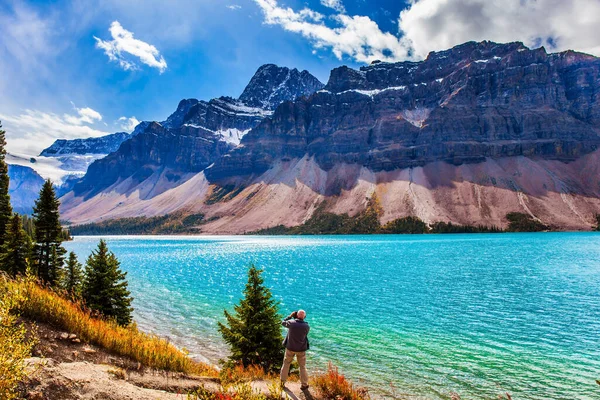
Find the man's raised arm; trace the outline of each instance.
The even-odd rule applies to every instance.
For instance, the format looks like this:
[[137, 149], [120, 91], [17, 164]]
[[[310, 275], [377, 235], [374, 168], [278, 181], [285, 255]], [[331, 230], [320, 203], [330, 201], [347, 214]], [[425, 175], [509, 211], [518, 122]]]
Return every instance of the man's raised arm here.
[[288, 328], [290, 323], [289, 321], [296, 318], [297, 316], [297, 312], [295, 311], [293, 312], [283, 320], [281, 324], [285, 327]]

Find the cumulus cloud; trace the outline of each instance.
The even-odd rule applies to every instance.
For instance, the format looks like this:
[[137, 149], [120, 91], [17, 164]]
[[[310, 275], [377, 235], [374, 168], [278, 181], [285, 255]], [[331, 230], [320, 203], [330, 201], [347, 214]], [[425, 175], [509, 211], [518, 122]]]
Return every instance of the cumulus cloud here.
[[597, 34], [600, 23], [600, 2], [596, 0], [538, 0], [534, 1], [514, 0], [491, 1], [487, 0], [418, 0], [400, 14], [399, 27], [403, 45], [413, 51], [417, 57], [425, 57], [429, 51], [446, 49], [458, 44], [468, 41], [490, 40], [500, 42], [521, 41], [531, 47], [545, 46], [552, 51], [559, 51], [573, 49], [600, 55], [600, 40]]
[[124, 131], [129, 132], [133, 131], [136, 126], [141, 122], [134, 116], [128, 118], [124, 116], [123, 116], [118, 119], [119, 125]]
[[232, 4], [234, 5], [227, 5], [226, 7], [232, 10], [237, 10], [241, 9], [241, 6], [236, 4]]
[[88, 125], [101, 120], [101, 115], [93, 109], [87, 107], [78, 109], [76, 115], [67, 114], [61, 115], [34, 110], [26, 110], [18, 115], [0, 115], [4, 130], [6, 130], [7, 148], [10, 152], [30, 156], [37, 156], [42, 150], [50, 145], [57, 139], [69, 139], [104, 136], [109, 133]]
[[341, 0], [321, 0], [321, 3], [323, 6], [331, 8], [339, 12], [344, 13], [345, 13], [345, 8]]
[[592, 0], [412, 0], [407, 8], [400, 13], [398, 20], [398, 35], [382, 31], [376, 23], [368, 17], [346, 15], [340, 0], [321, 0], [322, 4], [339, 11], [328, 18], [308, 8], [296, 11], [289, 7], [280, 6], [276, 0], [254, 0], [263, 11], [265, 24], [278, 25], [288, 31], [300, 34], [310, 40], [316, 49], [329, 48], [339, 60], [346, 56], [360, 62], [369, 62], [375, 59], [386, 61], [416, 60], [424, 58], [430, 51], [444, 50], [467, 41], [490, 40], [500, 42], [522, 41], [529, 47], [545, 46], [549, 51], [578, 50], [600, 56], [600, 41], [597, 34], [597, 28], [600, 24], [600, 1]]
[[323, 15], [307, 8], [301, 10], [297, 12], [290, 8], [280, 7], [276, 0], [255, 0], [262, 10], [265, 16], [264, 23], [271, 25], [279, 25], [288, 31], [298, 33], [311, 40], [316, 49], [330, 48], [338, 59], [348, 56], [360, 62], [367, 62], [377, 59], [384, 61], [392, 61], [409, 58], [408, 50], [393, 34], [381, 31], [376, 23], [368, 17], [362, 16], [349, 16], [341, 13], [329, 17], [337, 25], [333, 27], [327, 26]]
[[126, 58], [132, 56], [139, 59], [142, 63], [154, 68], [157, 68], [161, 73], [165, 71], [167, 67], [167, 63], [156, 47], [139, 39], [135, 39], [133, 33], [123, 28], [118, 21], [113, 21], [109, 29], [113, 40], [106, 41], [94, 36], [95, 40], [97, 41], [96, 46], [104, 51], [111, 61], [117, 61], [122, 68], [126, 70], [130, 70], [137, 69], [137, 65], [133, 60]]
[[102, 117], [100, 113], [88, 107], [78, 108], [72, 103], [77, 115], [64, 114], [63, 119], [68, 123], [74, 125], [81, 125], [85, 123], [92, 124], [98, 121], [102, 121]]

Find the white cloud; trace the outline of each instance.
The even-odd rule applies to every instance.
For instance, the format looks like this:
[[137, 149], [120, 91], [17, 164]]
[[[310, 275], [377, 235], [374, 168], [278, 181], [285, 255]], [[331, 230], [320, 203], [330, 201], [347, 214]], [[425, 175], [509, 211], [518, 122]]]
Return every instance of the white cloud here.
[[345, 8], [341, 0], [321, 0], [321, 3], [323, 6], [331, 8], [339, 12], [344, 13], [346, 12]]
[[533, 1], [513, 0], [492, 1], [488, 0], [418, 0], [400, 14], [399, 27], [404, 46], [413, 50], [418, 57], [423, 57], [433, 50], [442, 50], [467, 41], [490, 40], [500, 42], [521, 41], [533, 48], [544, 44], [548, 50], [557, 51], [572, 49], [600, 55], [600, 38], [597, 33], [600, 25], [600, 2], [596, 0], [539, 0]]
[[111, 61], [117, 61], [122, 68], [126, 70], [130, 70], [137, 69], [137, 65], [132, 61], [127, 59], [125, 54], [136, 57], [143, 63], [151, 67], [159, 69], [160, 73], [164, 72], [167, 67], [167, 63], [156, 47], [143, 41], [134, 38], [133, 33], [123, 28], [118, 21], [114, 21], [109, 28], [113, 40], [105, 41], [95, 36], [94, 37], [97, 42], [96, 46], [104, 51]]
[[338, 14], [331, 17], [338, 26], [329, 28], [325, 23], [323, 15], [312, 10], [305, 8], [297, 12], [290, 8], [279, 7], [276, 0], [254, 0], [263, 10], [266, 24], [282, 26], [286, 30], [300, 34], [312, 41], [315, 48], [330, 48], [338, 59], [348, 56], [360, 62], [367, 62], [377, 59], [384, 61], [391, 61], [409, 58], [408, 49], [391, 33], [382, 32], [376, 23], [368, 17], [362, 16], [350, 16], [342, 14]]
[[74, 108], [78, 115], [77, 116], [68, 114], [64, 114], [63, 119], [68, 123], [74, 125], [82, 125], [83, 123], [92, 124], [103, 119], [100, 113], [88, 107], [78, 108], [72, 103]]
[[65, 114], [61, 116], [57, 114], [44, 112], [37, 110], [26, 110], [20, 115], [0, 115], [0, 119], [6, 132], [7, 142], [7, 150], [14, 153], [29, 156], [37, 156], [42, 150], [50, 145], [57, 139], [68, 139], [94, 137], [103, 136], [109, 133], [87, 125], [101, 120], [101, 115], [93, 109], [87, 108], [76, 109], [77, 115]]
[[288, 7], [279, 6], [277, 0], [254, 0], [263, 11], [265, 24], [280, 26], [287, 31], [298, 33], [311, 41], [316, 49], [329, 48], [339, 60], [346, 56], [360, 62], [369, 62], [375, 59], [386, 61], [396, 61], [422, 59], [431, 51], [444, 50], [468, 41], [492, 40], [498, 42], [522, 41], [529, 47], [545, 46], [550, 51], [561, 51], [569, 49], [600, 55], [600, 38], [597, 33], [600, 22], [600, 1], [592, 0], [412, 0], [408, 8], [401, 12], [398, 21], [399, 31], [397, 35], [381, 31], [376, 22], [365, 16], [350, 16], [345, 14], [340, 0], [320, 0], [323, 5], [336, 9], [338, 13], [328, 18], [308, 8], [296, 11]]
[[232, 5], [227, 5], [226, 7], [232, 10], [238, 10], [242, 8], [240, 5], [234, 4]]
[[132, 132], [136, 126], [141, 122], [134, 116], [128, 118], [124, 116], [123, 116], [118, 119], [121, 129], [122, 129], [127, 132]]

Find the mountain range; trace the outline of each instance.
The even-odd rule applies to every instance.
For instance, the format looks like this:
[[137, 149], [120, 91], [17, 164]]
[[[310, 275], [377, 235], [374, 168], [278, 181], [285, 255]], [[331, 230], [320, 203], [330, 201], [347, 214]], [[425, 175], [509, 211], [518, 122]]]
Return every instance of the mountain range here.
[[266, 64], [259, 69], [239, 98], [222, 97], [208, 101], [182, 100], [173, 114], [164, 122], [145, 122], [113, 152], [91, 163], [86, 173], [61, 200], [63, 217], [75, 224], [138, 216], [157, 216], [167, 214], [204, 214], [203, 233], [241, 233], [280, 225], [293, 226], [307, 221], [318, 208], [337, 214], [357, 215], [376, 194], [381, 206], [381, 222], [414, 215], [427, 223], [442, 221], [468, 225], [505, 226], [508, 212], [520, 212], [557, 229], [590, 230], [600, 209], [599, 157], [600, 133], [600, 58], [572, 51], [550, 54], [543, 48], [529, 49], [519, 42], [503, 44], [486, 42], [469, 42], [441, 52], [432, 52], [423, 62], [373, 63], [358, 70], [343, 66], [333, 70], [325, 86], [309, 73]]

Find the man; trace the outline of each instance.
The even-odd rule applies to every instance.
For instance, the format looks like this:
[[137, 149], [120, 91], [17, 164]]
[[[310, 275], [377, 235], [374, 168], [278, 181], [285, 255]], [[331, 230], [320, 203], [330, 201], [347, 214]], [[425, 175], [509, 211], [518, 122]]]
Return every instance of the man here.
[[295, 355], [299, 365], [301, 384], [301, 390], [307, 390], [309, 386], [308, 383], [308, 374], [306, 370], [306, 356], [305, 352], [309, 349], [309, 342], [307, 336], [310, 329], [309, 324], [305, 321], [306, 313], [303, 309], [292, 313], [282, 321], [282, 325], [288, 329], [286, 337], [283, 344], [286, 349], [283, 365], [281, 371], [280, 378], [283, 385], [284, 385], [288, 377], [290, 366]]

